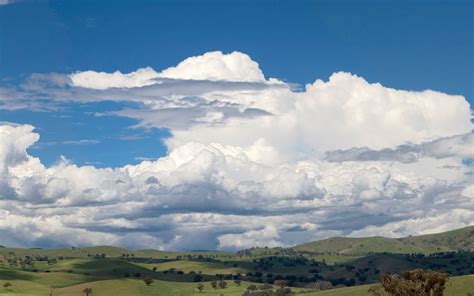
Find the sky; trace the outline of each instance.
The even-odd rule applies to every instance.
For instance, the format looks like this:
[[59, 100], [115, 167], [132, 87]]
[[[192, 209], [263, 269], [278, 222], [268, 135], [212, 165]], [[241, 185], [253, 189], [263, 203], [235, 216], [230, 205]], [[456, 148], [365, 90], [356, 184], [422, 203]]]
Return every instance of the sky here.
[[0, 0], [0, 245], [34, 247], [106, 245], [174, 250], [210, 249], [235, 250], [256, 246], [288, 246], [332, 236], [358, 236], [381, 235], [395, 237], [444, 231], [474, 224], [474, 142], [472, 115], [473, 93], [473, 1], [54, 1]]

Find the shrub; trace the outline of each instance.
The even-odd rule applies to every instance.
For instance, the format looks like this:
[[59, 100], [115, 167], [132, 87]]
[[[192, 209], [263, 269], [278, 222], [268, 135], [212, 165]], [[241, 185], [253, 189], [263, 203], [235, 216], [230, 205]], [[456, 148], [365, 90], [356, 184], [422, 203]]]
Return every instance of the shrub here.
[[154, 282], [154, 280], [150, 277], [145, 277], [143, 280], [146, 285], [148, 286]]
[[444, 290], [448, 279], [445, 274], [439, 272], [427, 271], [420, 269], [415, 269], [415, 270], [403, 272], [402, 276], [396, 274], [392, 275], [385, 274], [380, 277], [380, 284], [369, 289], [369, 292], [376, 296], [384, 295], [384, 292], [392, 296], [410, 296], [427, 295], [440, 296], [444, 295]]
[[200, 294], [204, 289], [204, 285], [201, 283], [200, 282], [197, 286], [197, 290], [199, 291]]
[[9, 282], [5, 282], [7, 283], [4, 283], [3, 287], [6, 289], [8, 289], [13, 285]]
[[223, 280], [220, 280], [218, 283], [218, 284], [221, 289], [225, 289], [227, 286], [227, 282]]

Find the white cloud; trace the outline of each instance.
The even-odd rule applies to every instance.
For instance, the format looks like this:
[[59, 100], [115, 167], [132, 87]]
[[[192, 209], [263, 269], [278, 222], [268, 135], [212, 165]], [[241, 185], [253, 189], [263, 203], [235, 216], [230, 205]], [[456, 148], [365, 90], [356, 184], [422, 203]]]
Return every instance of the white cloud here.
[[423, 233], [439, 224], [449, 215], [451, 223], [441, 230], [473, 224], [474, 203], [470, 193], [472, 185], [469, 178], [472, 168], [463, 164], [461, 157], [422, 157], [415, 163], [384, 161], [348, 161], [341, 163], [315, 159], [280, 164], [270, 161], [263, 163], [254, 154], [264, 153], [265, 148], [227, 146], [219, 144], [190, 143], [173, 149], [167, 157], [114, 169], [99, 169], [92, 166], [79, 167], [64, 160], [48, 168], [43, 166], [38, 159], [30, 156], [25, 150], [40, 138], [30, 126], [3, 124], [0, 128], [2, 135], [1, 149], [4, 186], [0, 203], [0, 227], [7, 236], [0, 236], [0, 244], [7, 244], [31, 246], [37, 244], [56, 246], [64, 242], [64, 237], [71, 237], [70, 243], [76, 245], [111, 243], [130, 247], [130, 237], [145, 239], [144, 247], [192, 249], [197, 248], [239, 249], [257, 245], [284, 246], [332, 235], [361, 235], [385, 232], [392, 236]]
[[[470, 107], [464, 97], [429, 90], [418, 92], [392, 89], [348, 73], [335, 73], [326, 81], [318, 80], [298, 92], [283, 82], [265, 78], [257, 63], [244, 54], [213, 52], [187, 59], [175, 66], [159, 72], [145, 67], [129, 74], [88, 71], [71, 74], [36, 74], [24, 83], [21, 90], [0, 89], [3, 107], [13, 109], [45, 103], [76, 102], [110, 100], [139, 102], [142, 107], [98, 114], [136, 118], [139, 122], [135, 127], [166, 127], [173, 135], [166, 141], [170, 154], [157, 160], [140, 158], [141, 163], [113, 169], [74, 165], [65, 159], [47, 168], [27, 151], [40, 138], [29, 125], [0, 124], [0, 229], [9, 236], [0, 236], [0, 244], [33, 245], [59, 245], [67, 235], [77, 245], [109, 243], [127, 246], [131, 241], [144, 240], [146, 247], [191, 249], [242, 248], [257, 245], [289, 245], [332, 235], [363, 235], [388, 233], [393, 236], [424, 233], [430, 229], [445, 230], [472, 224], [474, 208], [472, 183], [473, 167], [465, 160], [473, 157], [473, 138]], [[96, 140], [83, 140], [72, 144], [95, 144]], [[445, 228], [440, 226], [448, 217], [453, 218]]]
[[250, 230], [243, 233], [235, 234], [226, 234], [218, 237], [219, 245], [220, 248], [236, 248], [243, 249], [252, 247], [257, 246], [264, 246], [273, 247], [282, 246], [279, 240], [279, 232], [277, 228], [273, 225], [266, 225], [263, 229], [259, 230]]
[[[112, 73], [89, 71], [77, 72], [69, 75], [73, 86], [87, 88], [102, 90], [110, 88], [130, 88], [147, 86], [158, 83], [157, 78], [166, 78], [184, 80], [236, 81], [237, 82], [267, 82], [257, 63], [251, 59], [248, 55], [238, 52], [233, 52], [229, 54], [225, 54], [219, 51], [209, 52], [202, 55], [187, 58], [174, 67], [167, 68], [161, 72], [157, 72], [150, 67], [142, 68], [130, 73], [124, 74], [119, 71]], [[275, 79], [271, 81], [277, 82]]]
[[474, 213], [472, 208], [470, 209], [455, 209], [447, 213], [441, 213], [433, 212], [426, 216], [388, 223], [382, 226], [368, 226], [360, 230], [353, 232], [349, 235], [358, 237], [361, 236], [374, 236], [397, 237], [404, 237], [415, 233], [419, 235], [429, 234], [443, 232], [463, 227], [474, 224]]
[[160, 76], [167, 78], [193, 80], [212, 80], [217, 81], [221, 80], [230, 81], [257, 82], [265, 82], [265, 78], [257, 63], [251, 59], [248, 55], [235, 51], [229, 54], [224, 54], [218, 50], [214, 52], [208, 52], [200, 56], [190, 57], [182, 61], [175, 67], [171, 67], [166, 69], [161, 72]]
[[73, 86], [80, 87], [102, 90], [110, 88], [125, 88], [140, 87], [154, 84], [155, 83], [154, 79], [158, 77], [158, 73], [151, 68], [150, 67], [138, 69], [137, 71], [126, 74], [123, 74], [119, 71], [112, 73], [90, 71], [78, 72], [70, 75]]
[[[327, 81], [317, 80], [299, 92], [293, 90], [291, 85], [274, 79], [266, 80], [258, 64], [245, 54], [237, 52], [226, 54], [219, 52], [212, 52], [186, 59], [176, 66], [158, 72], [150, 68], [144, 68], [128, 74], [88, 71], [74, 73], [66, 77], [56, 74], [34, 74], [24, 83], [21, 93], [4, 88], [5, 98], [13, 96], [15, 99], [3, 99], [4, 108], [20, 108], [37, 104], [39, 99], [76, 102], [110, 100], [140, 102], [140, 108], [108, 112], [100, 114], [130, 117], [139, 121], [136, 127], [155, 127], [168, 128], [174, 136], [167, 141], [170, 149], [189, 142], [214, 143], [243, 147], [248, 147], [257, 141], [262, 140], [286, 160], [302, 159], [331, 150], [364, 147], [371, 149], [383, 149], [411, 143], [415, 144], [468, 133], [472, 130], [471, 111], [469, 104], [464, 97], [428, 90], [419, 92], [399, 90], [368, 82], [362, 78], [352, 74], [343, 72], [334, 73]], [[66, 87], [68, 80], [74, 87]]]
[[[293, 159], [336, 149], [348, 149], [354, 147], [368, 147], [374, 149], [380, 149], [408, 143], [416, 143], [470, 132], [472, 128], [470, 106], [462, 96], [453, 96], [431, 91], [417, 92], [401, 91], [384, 87], [379, 84], [370, 84], [361, 78], [347, 73], [337, 73], [332, 75], [328, 82], [318, 81], [306, 87], [306, 92], [294, 93], [288, 89], [278, 90], [278, 104], [267, 98], [274, 95], [275, 90], [263, 91], [259, 94], [254, 95], [255, 100], [261, 100], [261, 103], [254, 103], [257, 107], [270, 112], [274, 115], [249, 119], [236, 118], [219, 125], [195, 125], [188, 129], [173, 130], [174, 135], [168, 142], [169, 147], [175, 147], [190, 141], [198, 141], [206, 143], [217, 142], [229, 145], [247, 146], [259, 139], [263, 139], [270, 145], [289, 159]], [[290, 98], [292, 104], [285, 103]]]

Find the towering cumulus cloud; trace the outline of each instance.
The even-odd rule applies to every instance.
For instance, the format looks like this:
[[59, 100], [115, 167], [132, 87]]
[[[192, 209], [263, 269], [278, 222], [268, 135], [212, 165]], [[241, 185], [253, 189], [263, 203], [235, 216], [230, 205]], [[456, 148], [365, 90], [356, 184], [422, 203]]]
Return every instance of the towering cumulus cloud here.
[[[429, 90], [417, 92], [388, 88], [349, 73], [335, 73], [326, 81], [318, 80], [297, 92], [293, 86], [274, 78], [266, 78], [255, 61], [243, 53], [210, 52], [200, 56], [187, 58], [176, 66], [158, 72], [148, 67], [126, 74], [89, 71], [31, 77], [25, 84], [30, 86], [15, 94], [24, 105], [108, 100], [141, 102], [140, 107], [107, 112], [100, 115], [131, 117], [138, 121], [136, 127], [168, 128], [172, 136], [166, 142], [170, 153], [160, 159], [112, 169], [76, 165], [64, 159], [50, 167], [45, 167], [40, 160], [28, 154], [27, 149], [40, 138], [32, 126], [4, 123], [0, 124], [0, 232], [0, 244], [28, 246], [39, 245], [63, 245], [66, 237], [73, 245], [114, 244], [124, 246], [169, 249], [236, 249], [258, 245], [285, 246], [334, 235], [386, 235], [397, 236], [447, 230], [474, 224], [473, 152], [474, 136], [472, 132], [471, 109], [464, 97]], [[12, 99], [3, 98], [4, 107], [13, 106]], [[40, 94], [35, 86], [43, 86]]]

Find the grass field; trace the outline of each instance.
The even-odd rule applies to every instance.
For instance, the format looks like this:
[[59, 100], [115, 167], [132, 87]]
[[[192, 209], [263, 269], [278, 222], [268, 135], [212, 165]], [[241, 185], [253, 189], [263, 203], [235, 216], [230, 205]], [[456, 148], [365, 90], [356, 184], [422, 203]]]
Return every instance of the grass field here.
[[[197, 283], [181, 283], [162, 281], [156, 281], [147, 287], [141, 280], [135, 279], [117, 279], [110, 280], [95, 281], [58, 288], [50, 289], [48, 285], [29, 281], [16, 280], [10, 281], [14, 286], [10, 289], [0, 289], [0, 295], [50, 295], [51, 290], [55, 296], [64, 296], [85, 295], [82, 291], [86, 288], [91, 288], [93, 292], [92, 296], [129, 296], [134, 295], [138, 296], [145, 295], [219, 295], [221, 294], [234, 296], [242, 295], [250, 283], [242, 282], [240, 286], [236, 286], [232, 281], [228, 281], [228, 287], [224, 289], [213, 289], [208, 282], [204, 282], [204, 290], [200, 294], [196, 289]], [[451, 277], [445, 292], [445, 296], [463, 296], [470, 292], [474, 292], [474, 276], [469, 276]], [[371, 295], [367, 292], [371, 285], [365, 285], [347, 288], [341, 288], [319, 292], [305, 293], [300, 295], [315, 296], [346, 296]], [[303, 290], [299, 289], [293, 289], [294, 293], [298, 294]]]

